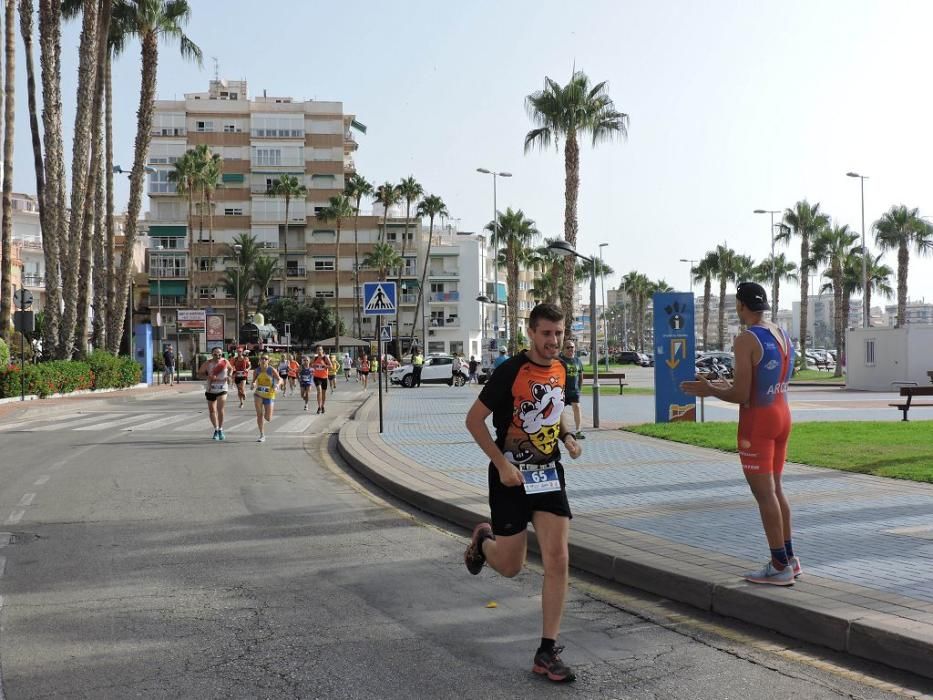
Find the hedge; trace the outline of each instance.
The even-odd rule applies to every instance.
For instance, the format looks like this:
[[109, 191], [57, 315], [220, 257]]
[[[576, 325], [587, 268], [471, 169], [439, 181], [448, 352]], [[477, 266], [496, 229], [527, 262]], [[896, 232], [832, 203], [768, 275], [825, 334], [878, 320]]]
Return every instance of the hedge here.
[[0, 371], [5, 370], [8, 366], [10, 362], [10, 354], [9, 349], [5, 341], [0, 337]]
[[130, 387], [140, 382], [141, 368], [131, 357], [115, 357], [102, 351], [96, 351], [84, 361], [51, 361], [37, 364], [15, 365], [0, 370], [0, 398], [19, 396], [21, 391], [21, 381], [25, 373], [25, 394], [36, 395], [43, 398], [53, 394], [65, 394], [80, 390]]

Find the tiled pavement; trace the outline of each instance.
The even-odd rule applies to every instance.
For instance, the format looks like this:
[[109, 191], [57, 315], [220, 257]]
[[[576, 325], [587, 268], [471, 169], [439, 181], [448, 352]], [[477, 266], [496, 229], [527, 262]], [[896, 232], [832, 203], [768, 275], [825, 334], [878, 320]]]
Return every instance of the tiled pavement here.
[[[795, 514], [795, 546], [803, 560], [806, 576], [792, 589], [761, 589], [742, 582], [739, 573], [766, 560], [768, 554], [756, 507], [734, 455], [658, 441], [614, 430], [589, 432], [580, 461], [566, 460], [569, 496], [576, 517], [572, 529], [573, 563], [622, 582], [768, 626], [795, 636], [933, 676], [933, 514], [932, 486], [793, 465], [787, 467], [785, 483]], [[360, 418], [341, 430], [341, 448], [352, 462], [378, 472], [378, 480], [395, 483], [420, 505], [467, 524], [485, 515], [486, 460], [464, 428], [464, 414], [476, 395], [475, 388], [426, 387], [416, 391], [393, 391], [386, 400], [385, 433], [380, 437], [373, 423], [375, 401], [369, 401]], [[831, 396], [826, 398], [846, 406], [824, 410], [837, 414], [876, 413], [876, 395]], [[818, 417], [819, 393], [791, 397], [805, 406], [795, 413], [797, 420]], [[652, 397], [631, 396], [617, 399], [623, 420], [631, 400], [652, 401]], [[726, 406], [715, 409], [735, 420], [735, 412]]]

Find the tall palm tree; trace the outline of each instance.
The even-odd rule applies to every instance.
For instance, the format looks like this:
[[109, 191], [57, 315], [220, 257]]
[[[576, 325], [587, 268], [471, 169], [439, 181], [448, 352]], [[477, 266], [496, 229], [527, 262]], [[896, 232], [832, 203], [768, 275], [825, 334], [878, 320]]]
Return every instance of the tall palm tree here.
[[383, 206], [384, 210], [383, 221], [383, 226], [378, 237], [378, 242], [382, 242], [386, 240], [387, 226], [387, 220], [389, 209], [397, 204], [401, 201], [401, 194], [398, 186], [388, 181], [376, 188], [374, 196], [374, 201]]
[[335, 334], [336, 353], [339, 358], [341, 352], [339, 333], [340, 320], [339, 309], [340, 305], [339, 284], [339, 269], [341, 234], [343, 220], [353, 215], [354, 209], [348, 197], [344, 194], [330, 197], [328, 205], [318, 212], [317, 217], [318, 221], [334, 221], [336, 226], [336, 240], [334, 282], [334, 317], [338, 330]]
[[188, 208], [187, 218], [189, 279], [187, 294], [189, 308], [193, 305], [195, 277], [194, 246], [193, 219], [194, 195], [198, 188], [200, 162], [194, 149], [190, 149], [174, 162], [174, 169], [168, 173], [169, 181], [175, 183], [177, 193], [186, 197]]
[[767, 281], [771, 283], [771, 303], [772, 309], [771, 316], [772, 322], [776, 319], [779, 308], [779, 294], [781, 282], [798, 282], [797, 266], [794, 262], [787, 260], [785, 254], [781, 253], [772, 258], [769, 256], [758, 265], [758, 274], [761, 281]]
[[906, 307], [908, 296], [908, 278], [910, 249], [913, 248], [918, 255], [923, 256], [933, 252], [933, 226], [920, 217], [918, 209], [910, 209], [903, 205], [895, 205], [873, 224], [876, 242], [883, 252], [897, 250], [897, 306], [896, 327], [902, 327], [906, 320]]
[[287, 282], [288, 260], [288, 234], [290, 201], [294, 198], [306, 199], [307, 189], [305, 185], [301, 184], [296, 176], [284, 173], [273, 180], [272, 185], [268, 192], [269, 196], [284, 198], [285, 204], [284, 251], [284, 267], [281, 271], [283, 280], [280, 292], [280, 296], [285, 296]]
[[[628, 116], [617, 110], [608, 94], [606, 81], [592, 84], [585, 72], [575, 70], [567, 84], [563, 86], [546, 76], [543, 89], [527, 96], [525, 102], [527, 113], [536, 127], [526, 134], [524, 142], [525, 154], [536, 147], [543, 149], [549, 148], [552, 142], [558, 147], [562, 138], [564, 143], [565, 186], [564, 238], [572, 246], [577, 246], [577, 204], [580, 180], [580, 164], [579, 139], [588, 137], [594, 147], [602, 142], [627, 135]], [[564, 263], [566, 272], [561, 291], [562, 304], [566, 315], [565, 328], [569, 336], [573, 318], [574, 288], [572, 256], [568, 256]]]
[[561, 289], [564, 272], [564, 259], [550, 247], [553, 243], [562, 239], [555, 237], [544, 237], [541, 245], [531, 250], [527, 263], [536, 273], [533, 283], [533, 291], [538, 299], [546, 303], [556, 303]]
[[252, 280], [258, 288], [258, 297], [256, 311], [258, 314], [266, 305], [268, 294], [268, 290], [274, 279], [278, 273], [278, 261], [275, 257], [264, 255], [260, 255], [254, 261], [252, 267]]
[[359, 270], [360, 266], [358, 228], [361, 202], [363, 198], [371, 196], [373, 192], [373, 185], [358, 173], [354, 172], [350, 176], [345, 187], [345, 193], [351, 200], [355, 200], [354, 218], [354, 316], [356, 323], [356, 338], [362, 338], [362, 307], [360, 295]]
[[526, 217], [523, 211], [509, 208], [498, 214], [498, 221], [489, 222], [485, 229], [491, 232], [493, 245], [503, 253], [507, 287], [507, 314], [509, 327], [511, 331], [508, 341], [509, 354], [515, 354], [518, 350], [517, 335], [518, 307], [518, 290], [520, 266], [528, 251], [539, 236], [539, 232], [534, 221]]
[[423, 305], [426, 301], [424, 295], [424, 288], [427, 276], [433, 242], [433, 230], [435, 218], [449, 216], [449, 212], [440, 196], [434, 195], [428, 195], [418, 205], [417, 214], [419, 218], [429, 217], [429, 232], [428, 241], [423, 268], [419, 284], [418, 299], [416, 305], [416, 316], [413, 326], [412, 337], [416, 336], [415, 331], [418, 319], [422, 319], [422, 350], [427, 349], [427, 330], [423, 321], [424, 317]]
[[190, 18], [190, 7], [187, 0], [136, 0], [135, 4], [121, 3], [114, 7], [114, 15], [120, 15], [131, 34], [139, 37], [141, 44], [141, 85], [133, 163], [130, 175], [130, 192], [124, 231], [124, 244], [116, 298], [113, 331], [110, 335], [111, 344], [122, 335], [124, 318], [130, 286], [131, 262], [137, 235], [137, 226], [141, 205], [145, 159], [151, 138], [159, 48], [160, 41], [177, 40], [183, 56], [193, 59], [200, 65], [202, 54], [200, 48], [189, 39], [182, 29]]
[[[409, 176], [401, 181], [398, 187], [399, 193], [406, 203], [405, 225], [402, 243], [401, 255], [404, 261], [408, 246], [412, 204], [418, 202], [424, 193], [422, 185], [415, 180], [413, 176]], [[402, 355], [400, 313], [401, 304], [396, 305], [396, 327], [397, 331], [396, 340], [398, 352], [398, 357]], [[403, 268], [400, 268], [397, 280], [397, 288], [401, 294]], [[416, 319], [413, 319], [411, 340], [414, 340], [414, 328]]]
[[[859, 236], [849, 230], [848, 225], [825, 227], [813, 241], [811, 252], [811, 261], [814, 266], [826, 263], [833, 292], [834, 306], [834, 340], [838, 358], [843, 356], [845, 349], [845, 328], [848, 318], [844, 305], [844, 264]], [[836, 362], [835, 376], [840, 377], [842, 373], [842, 362]]]
[[625, 294], [629, 300], [629, 305], [632, 310], [630, 315], [632, 319], [634, 337], [633, 350], [640, 351], [644, 349], [644, 324], [650, 280], [647, 276], [633, 269], [623, 277], [622, 284]]
[[704, 288], [703, 297], [703, 319], [702, 323], [703, 345], [705, 351], [710, 349], [708, 334], [709, 321], [711, 298], [712, 280], [718, 273], [718, 258], [714, 252], [708, 252], [692, 269], [693, 281], [697, 283], [702, 283]]
[[[868, 282], [867, 289], [868, 294], [867, 299], [862, 301], [868, 309], [870, 319], [871, 299], [876, 292], [881, 295], [886, 299], [890, 299], [894, 292], [891, 286], [890, 281], [894, 273], [888, 265], [881, 263], [882, 253], [875, 256], [869, 255], [867, 262], [866, 269]], [[861, 275], [861, 259], [858, 257], [859, 271], [859, 275]], [[859, 288], [861, 290], [861, 282]]]
[[365, 258], [363, 262], [363, 266], [377, 270], [379, 281], [384, 281], [387, 279], [389, 272], [396, 269], [402, 265], [402, 259], [397, 250], [390, 244], [383, 242], [378, 242], [373, 247], [371, 251]]
[[727, 284], [736, 279], [736, 261], [737, 253], [726, 245], [718, 245], [714, 251], [717, 258], [717, 275], [719, 282], [718, 321], [718, 347], [721, 352], [725, 349], [725, 308]]
[[[208, 272], [214, 271], [213, 245], [213, 232], [214, 194], [222, 181], [223, 158], [218, 154], [212, 152], [208, 145], [198, 145], [195, 149], [199, 166], [198, 185], [203, 194], [202, 198], [206, 206], [208, 215], [209, 243], [209, 257]], [[209, 274], [209, 280], [213, 285], [213, 277]]]
[[800, 237], [800, 271], [799, 275], [801, 308], [800, 315], [799, 342], [802, 368], [807, 369], [807, 334], [809, 315], [808, 303], [810, 262], [810, 241], [823, 229], [829, 225], [829, 216], [820, 211], [820, 203], [812, 205], [805, 199], [797, 202], [793, 208], [786, 208], [782, 222], [787, 228], [782, 227], [782, 231], [775, 237], [775, 241], [789, 241], [792, 236]]
[[13, 145], [15, 112], [14, 107], [15, 85], [15, 0], [5, 0], [5, 37], [4, 122], [2, 210], [2, 224], [0, 224], [0, 258], [2, 262], [0, 274], [0, 335], [6, 335], [12, 316], [12, 229]]

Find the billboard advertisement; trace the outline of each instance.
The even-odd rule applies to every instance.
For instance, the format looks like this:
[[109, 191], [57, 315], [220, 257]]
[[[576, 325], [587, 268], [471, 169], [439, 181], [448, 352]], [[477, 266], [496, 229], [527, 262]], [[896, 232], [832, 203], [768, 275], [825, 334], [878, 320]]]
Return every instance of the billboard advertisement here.
[[209, 343], [212, 341], [224, 341], [224, 331], [225, 325], [224, 321], [225, 317], [220, 314], [206, 314], [206, 339]]
[[181, 331], [204, 331], [206, 323], [206, 310], [179, 309], [177, 313], [177, 328]]
[[653, 297], [654, 319], [655, 385], [656, 423], [683, 421], [695, 422], [696, 418], [696, 399], [680, 391], [680, 382], [695, 380], [695, 314], [693, 293], [655, 293]]

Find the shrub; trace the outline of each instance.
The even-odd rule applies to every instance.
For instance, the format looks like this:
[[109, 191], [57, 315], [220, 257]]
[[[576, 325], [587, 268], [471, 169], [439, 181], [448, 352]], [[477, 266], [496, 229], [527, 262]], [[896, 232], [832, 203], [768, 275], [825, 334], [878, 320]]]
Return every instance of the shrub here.
[[5, 370], [9, 366], [10, 362], [10, 354], [9, 349], [5, 341], [0, 337], [0, 371]]
[[14, 365], [0, 370], [0, 397], [19, 396], [21, 389], [21, 382], [25, 375], [25, 393], [38, 395], [43, 398], [53, 394], [61, 394], [90, 389], [119, 388], [133, 386], [139, 382], [141, 375], [141, 368], [131, 357], [115, 357], [102, 351], [96, 351], [85, 361], [53, 361], [36, 364]]
[[132, 386], [138, 383], [141, 375], [141, 368], [131, 357], [116, 357], [102, 350], [96, 350], [85, 360], [94, 379], [93, 389], [122, 388]]

